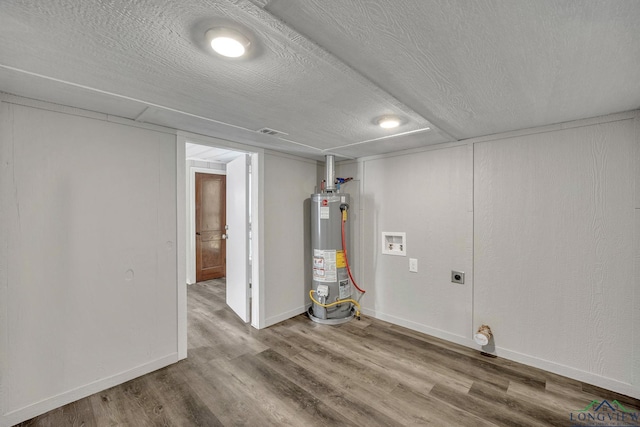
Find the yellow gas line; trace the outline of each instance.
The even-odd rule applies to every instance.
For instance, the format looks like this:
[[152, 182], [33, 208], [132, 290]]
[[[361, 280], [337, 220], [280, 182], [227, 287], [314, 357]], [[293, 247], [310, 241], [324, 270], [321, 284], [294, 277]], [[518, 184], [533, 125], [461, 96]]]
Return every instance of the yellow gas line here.
[[314, 290], [310, 290], [309, 295], [311, 300], [316, 304], [322, 307], [326, 308], [334, 306], [342, 303], [349, 302], [354, 304], [357, 308], [355, 315], [359, 318], [360, 316], [360, 305], [356, 300], [352, 299], [348, 299], [338, 300], [334, 302], [329, 304], [325, 304], [321, 303], [315, 299], [313, 295], [315, 292]]

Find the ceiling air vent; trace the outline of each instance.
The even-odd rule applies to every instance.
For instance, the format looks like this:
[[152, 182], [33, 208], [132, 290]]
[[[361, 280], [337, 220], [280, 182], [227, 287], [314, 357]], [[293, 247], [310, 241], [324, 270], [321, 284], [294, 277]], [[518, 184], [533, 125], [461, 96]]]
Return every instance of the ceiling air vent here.
[[260, 133], [273, 136], [285, 135], [289, 135], [287, 133], [269, 128], [265, 128], [267, 127], [257, 130], [258, 133]]

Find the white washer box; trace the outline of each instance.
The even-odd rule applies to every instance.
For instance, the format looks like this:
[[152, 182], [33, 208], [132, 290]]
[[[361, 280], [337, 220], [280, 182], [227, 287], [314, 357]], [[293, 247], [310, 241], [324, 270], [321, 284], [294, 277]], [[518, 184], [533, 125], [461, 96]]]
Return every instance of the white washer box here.
[[406, 232], [382, 232], [382, 254], [395, 255], [402, 256], [406, 256]]

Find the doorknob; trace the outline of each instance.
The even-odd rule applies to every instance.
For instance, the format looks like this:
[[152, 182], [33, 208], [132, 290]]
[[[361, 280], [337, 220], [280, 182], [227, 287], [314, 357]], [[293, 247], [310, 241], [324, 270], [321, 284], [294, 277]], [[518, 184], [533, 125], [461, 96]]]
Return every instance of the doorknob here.
[[228, 239], [228, 235], [226, 234], [222, 234], [222, 239]]

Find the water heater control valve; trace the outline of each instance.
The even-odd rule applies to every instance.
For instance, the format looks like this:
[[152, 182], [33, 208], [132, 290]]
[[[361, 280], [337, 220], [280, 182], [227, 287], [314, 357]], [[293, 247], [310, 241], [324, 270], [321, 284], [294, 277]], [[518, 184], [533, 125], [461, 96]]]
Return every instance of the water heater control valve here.
[[319, 297], [328, 297], [329, 295], [329, 286], [327, 285], [318, 285], [316, 293], [318, 296]]

